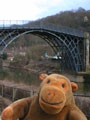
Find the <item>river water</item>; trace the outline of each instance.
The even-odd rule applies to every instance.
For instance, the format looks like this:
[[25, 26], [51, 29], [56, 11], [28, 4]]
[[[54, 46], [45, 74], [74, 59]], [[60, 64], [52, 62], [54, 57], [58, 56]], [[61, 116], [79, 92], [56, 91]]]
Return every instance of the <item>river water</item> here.
[[29, 71], [20, 69], [11, 69], [7, 68], [3, 67], [5, 68], [0, 69], [0, 80], [7, 80], [13, 82], [14, 81], [16, 83], [23, 83], [27, 85], [32, 85], [39, 86], [40, 82], [39, 79], [39, 75], [40, 74]]
[[[15, 81], [13, 82], [20, 84], [18, 83], [22, 83], [26, 85], [33, 85], [38, 87], [40, 84], [39, 75], [41, 75], [37, 73], [39, 72], [33, 72], [25, 70], [17, 69], [13, 69], [4, 68], [0, 69], [0, 80], [7, 80], [12, 82]], [[89, 94], [90, 92], [90, 83], [84, 83], [80, 82], [83, 80], [80, 81], [80, 79], [84, 78], [76, 75], [66, 75], [67, 77], [73, 81], [78, 82], [79, 90], [78, 89], [77, 93], [84, 94]]]

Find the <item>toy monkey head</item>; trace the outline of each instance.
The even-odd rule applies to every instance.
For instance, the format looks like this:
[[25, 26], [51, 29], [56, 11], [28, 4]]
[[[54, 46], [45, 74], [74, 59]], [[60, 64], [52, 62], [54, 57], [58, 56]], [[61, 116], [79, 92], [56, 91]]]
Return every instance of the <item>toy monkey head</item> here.
[[49, 75], [45, 74], [41, 74], [40, 76], [40, 80], [42, 81], [40, 88], [39, 95], [39, 102], [40, 106], [44, 112], [48, 113], [49, 114], [56, 114], [60, 112], [65, 106], [73, 103], [74, 101], [73, 96], [73, 92], [75, 92], [78, 88], [77, 84], [73, 83], [71, 83], [69, 79], [61, 75], [57, 74], [53, 74]]

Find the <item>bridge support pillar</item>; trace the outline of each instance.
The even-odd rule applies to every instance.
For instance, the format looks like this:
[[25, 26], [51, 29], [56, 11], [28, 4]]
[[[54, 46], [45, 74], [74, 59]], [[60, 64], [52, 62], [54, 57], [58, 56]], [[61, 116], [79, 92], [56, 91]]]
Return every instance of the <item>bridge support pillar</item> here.
[[89, 48], [90, 50], [89, 41], [89, 33], [87, 32], [86, 31], [84, 35], [85, 39], [85, 61], [86, 71], [88, 71], [89, 65]]

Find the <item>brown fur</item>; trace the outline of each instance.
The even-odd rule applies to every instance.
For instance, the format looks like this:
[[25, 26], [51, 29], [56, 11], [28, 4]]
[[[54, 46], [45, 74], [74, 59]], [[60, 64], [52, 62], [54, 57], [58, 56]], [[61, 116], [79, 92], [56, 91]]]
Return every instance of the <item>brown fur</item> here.
[[53, 74], [49, 75], [49, 76], [45, 74], [41, 74], [40, 79], [42, 81], [38, 95], [35, 96], [31, 98], [27, 98], [19, 100], [15, 102], [5, 109], [2, 114], [2, 120], [16, 120], [19, 118], [20, 120], [24, 119], [25, 120], [87, 120], [85, 116], [81, 111], [75, 104], [75, 101], [73, 96], [73, 92], [75, 92], [78, 88], [77, 84], [73, 83], [70, 82], [69, 79], [63, 76], [57, 74]]

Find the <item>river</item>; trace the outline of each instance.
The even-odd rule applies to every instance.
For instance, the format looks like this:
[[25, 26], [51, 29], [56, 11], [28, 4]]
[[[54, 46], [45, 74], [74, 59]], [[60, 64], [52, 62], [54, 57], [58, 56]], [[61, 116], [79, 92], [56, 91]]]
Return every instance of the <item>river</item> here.
[[39, 74], [34, 72], [29, 71], [20, 69], [10, 69], [5, 67], [1, 69], [0, 70], [0, 80], [5, 80], [17, 83], [19, 84], [20, 83], [24, 83], [26, 85], [32, 85], [39, 86], [40, 83], [39, 78]]
[[[2, 80], [2, 81], [6, 80], [10, 82], [18, 83], [18, 84], [22, 83], [26, 85], [31, 85], [39, 87], [40, 83], [39, 76], [40, 74], [37, 72], [33, 72], [25, 70], [17, 69], [10, 69], [3, 67], [5, 68], [0, 69], [0, 80]], [[90, 92], [90, 83], [84, 83], [80, 82], [83, 80], [80, 81], [81, 78], [82, 80], [82, 75], [81, 77], [76, 75], [70, 75], [66, 74], [68, 75], [65, 74], [67, 77], [73, 81], [78, 82], [79, 90], [78, 89], [77, 93], [84, 94], [89, 94]]]

